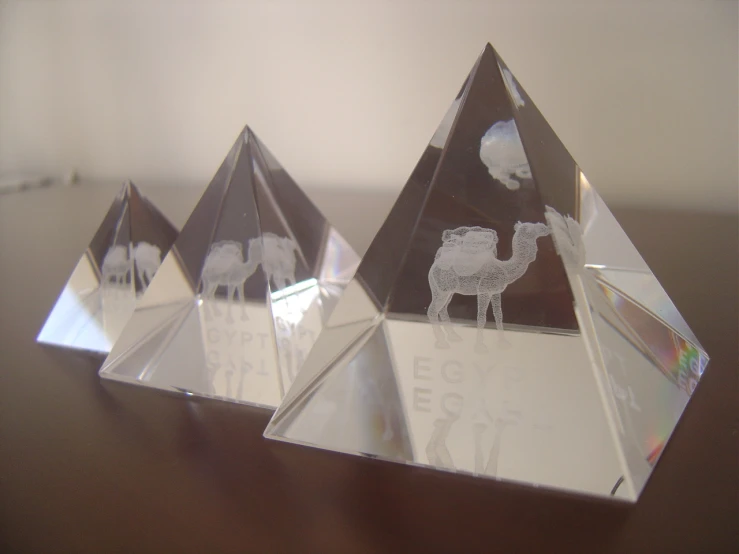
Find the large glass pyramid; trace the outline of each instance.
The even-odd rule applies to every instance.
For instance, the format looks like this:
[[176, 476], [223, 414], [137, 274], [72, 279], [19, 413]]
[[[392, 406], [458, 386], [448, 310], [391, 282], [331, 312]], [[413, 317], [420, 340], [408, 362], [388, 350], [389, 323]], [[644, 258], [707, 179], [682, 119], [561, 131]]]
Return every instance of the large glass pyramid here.
[[360, 259], [299, 188], [248, 126], [241, 134], [204, 193], [99, 373], [102, 377], [174, 391], [242, 402], [270, 408], [276, 407], [306, 357], [342, 291], [353, 275]]
[[152, 203], [142, 195], [134, 184], [129, 181], [124, 184], [86, 250], [81, 257], [49, 315], [37, 338], [39, 342], [70, 348], [108, 354], [134, 310], [137, 300], [144, 292], [158, 270], [163, 256], [167, 254], [177, 235], [177, 231]]
[[264, 432], [267, 437], [332, 450], [463, 473], [634, 501], [641, 491], [709, 359], [637, 251], [548, 124], [492, 47], [487, 45], [406, 184], [290, 390]]

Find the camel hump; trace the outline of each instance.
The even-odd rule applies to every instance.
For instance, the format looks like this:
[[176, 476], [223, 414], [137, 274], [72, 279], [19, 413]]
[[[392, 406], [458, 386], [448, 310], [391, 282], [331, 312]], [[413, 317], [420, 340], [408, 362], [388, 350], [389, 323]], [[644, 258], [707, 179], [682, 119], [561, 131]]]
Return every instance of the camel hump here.
[[295, 260], [295, 256], [294, 252], [296, 248], [296, 244], [290, 237], [281, 237], [272, 233], [264, 233], [262, 241], [263, 249], [263, 257], [268, 264], [275, 264], [288, 263]]
[[161, 251], [159, 247], [144, 241], [140, 241], [134, 249], [134, 258], [137, 260], [146, 260], [155, 258], [159, 259], [161, 256]]
[[490, 229], [477, 226], [463, 226], [455, 229], [445, 230], [442, 234], [442, 241], [446, 243], [450, 241], [457, 242], [472, 232], [472, 236], [485, 237], [494, 243], [498, 242], [496, 231]]
[[459, 276], [471, 276], [480, 270], [484, 264], [497, 255], [497, 234], [494, 230], [478, 227], [462, 227], [452, 230], [446, 230], [442, 235], [443, 245], [436, 253], [436, 264], [443, 269], [453, 269]]
[[476, 253], [490, 250], [495, 248], [497, 243], [497, 235], [494, 231], [486, 230], [481, 231], [468, 231], [463, 237], [461, 241], [461, 248], [463, 252]]
[[243, 244], [237, 241], [224, 240], [212, 244], [210, 250], [209, 255], [214, 254], [230, 256], [237, 255], [243, 255]]
[[241, 243], [236, 241], [224, 240], [212, 244], [204, 264], [204, 270], [210, 270], [227, 266], [233, 263], [239, 263], [243, 262], [243, 247]]
[[103, 266], [113, 266], [127, 262], [129, 258], [129, 251], [128, 247], [121, 245], [115, 245], [107, 251], [103, 261]]

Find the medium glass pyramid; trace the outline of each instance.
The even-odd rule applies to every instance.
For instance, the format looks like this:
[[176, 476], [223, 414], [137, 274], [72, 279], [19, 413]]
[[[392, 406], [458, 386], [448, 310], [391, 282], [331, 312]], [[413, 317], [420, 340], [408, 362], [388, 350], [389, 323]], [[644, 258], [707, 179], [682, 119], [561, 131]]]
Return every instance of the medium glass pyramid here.
[[550, 127], [492, 47], [487, 45], [382, 226], [291, 388], [265, 431], [266, 437], [332, 450], [439, 469], [635, 501], [641, 491], [709, 359], [641, 257]]
[[123, 186], [85, 252], [81, 257], [40, 332], [37, 341], [58, 346], [108, 354], [134, 310], [137, 301], [151, 282], [160, 265], [162, 257], [167, 254], [177, 235], [177, 230], [137, 188], [133, 183], [127, 182]]
[[100, 370], [101, 377], [170, 390], [276, 408], [360, 261], [357, 255], [321, 214], [248, 126], [240, 135], [195, 208], [121, 336]]

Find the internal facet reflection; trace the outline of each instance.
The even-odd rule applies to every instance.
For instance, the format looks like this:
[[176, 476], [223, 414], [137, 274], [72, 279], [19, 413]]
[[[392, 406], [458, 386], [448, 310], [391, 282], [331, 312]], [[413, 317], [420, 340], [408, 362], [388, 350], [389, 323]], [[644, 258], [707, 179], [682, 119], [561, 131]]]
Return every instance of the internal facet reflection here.
[[638, 497], [707, 365], [708, 357], [615, 219], [499, 56], [488, 45], [452, 105], [309, 354], [297, 378], [264, 432], [267, 438], [450, 471], [633, 501]]
[[331, 227], [248, 128], [240, 136], [192, 214], [179, 237], [100, 372], [103, 377], [170, 390], [274, 408], [285, 395], [353, 272], [359, 259], [340, 235]]
[[160, 266], [162, 256], [167, 253], [177, 235], [176, 229], [138, 190], [132, 183], [127, 182], [123, 186], [85, 252], [81, 257], [38, 336], [37, 341], [53, 345], [102, 353], [109, 352], [132, 314], [137, 302], [149, 285]]
[[[336, 367], [300, 404], [296, 417], [275, 418], [269, 433], [278, 437], [350, 453], [361, 453], [450, 470], [598, 493], [611, 489], [621, 474], [593, 376], [588, 372], [587, 353], [579, 337], [568, 337], [508, 330], [505, 345], [499, 342], [499, 330], [488, 328], [482, 333], [490, 351], [481, 355], [473, 348], [479, 337], [475, 326], [455, 326], [461, 340], [443, 351], [436, 346], [434, 334], [427, 323], [387, 319], [349, 350]], [[551, 361], [556, 356], [560, 361], [554, 371]]]

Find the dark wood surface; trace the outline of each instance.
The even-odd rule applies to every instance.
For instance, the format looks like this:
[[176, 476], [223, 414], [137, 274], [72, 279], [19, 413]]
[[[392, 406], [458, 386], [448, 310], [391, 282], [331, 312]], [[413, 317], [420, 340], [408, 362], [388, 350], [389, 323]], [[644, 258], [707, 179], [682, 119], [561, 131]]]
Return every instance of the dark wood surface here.
[[[709, 214], [613, 209], [617, 216], [711, 356], [708, 369], [637, 505], [630, 506], [346, 456], [264, 440], [261, 435], [270, 415], [262, 410], [216, 401], [193, 400], [136, 387], [100, 381], [96, 371], [102, 360], [35, 344], [35, 336], [116, 190], [109, 187], [79, 187], [0, 196], [0, 552], [28, 552], [359, 553], [584, 552], [735, 552], [739, 549], [737, 389], [738, 222], [736, 216]], [[357, 248], [363, 252], [393, 200], [392, 194], [361, 197], [347, 193], [342, 197], [318, 193], [318, 204]], [[180, 225], [200, 191], [145, 190]]]

